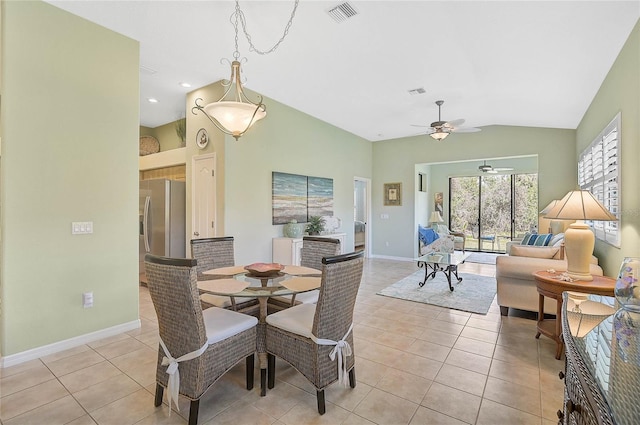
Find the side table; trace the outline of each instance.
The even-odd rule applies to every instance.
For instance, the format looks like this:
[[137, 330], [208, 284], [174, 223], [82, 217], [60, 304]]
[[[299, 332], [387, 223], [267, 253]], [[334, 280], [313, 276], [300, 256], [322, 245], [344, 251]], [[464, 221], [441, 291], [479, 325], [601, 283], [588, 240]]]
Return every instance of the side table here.
[[[562, 272], [550, 273], [546, 271], [538, 271], [533, 273], [539, 295], [539, 307], [536, 339], [542, 334], [556, 341], [557, 346], [555, 359], [560, 359], [563, 351], [564, 345], [561, 337], [562, 293], [566, 291], [580, 292], [608, 296], [614, 296], [615, 279], [603, 276], [593, 276], [593, 281], [577, 281], [569, 282], [558, 279]], [[544, 296], [555, 299], [557, 304], [555, 320], [544, 320]]]

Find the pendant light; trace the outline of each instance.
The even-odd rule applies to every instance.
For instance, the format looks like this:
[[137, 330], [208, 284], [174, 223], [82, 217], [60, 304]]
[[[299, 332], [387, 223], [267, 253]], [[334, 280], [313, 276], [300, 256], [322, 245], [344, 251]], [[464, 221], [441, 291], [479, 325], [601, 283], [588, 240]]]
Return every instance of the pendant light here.
[[[262, 96], [258, 96], [257, 102], [252, 102], [244, 93], [241, 76], [241, 63], [247, 59], [240, 59], [240, 54], [238, 48], [238, 30], [239, 22], [242, 26], [243, 31], [250, 45], [250, 50], [262, 55], [269, 54], [277, 48], [287, 35], [296, 12], [299, 0], [295, 0], [295, 4], [288, 23], [280, 40], [268, 51], [261, 51], [254, 46], [247, 30], [244, 15], [239, 5], [239, 0], [236, 0], [236, 8], [230, 19], [235, 31], [235, 50], [233, 54], [234, 59], [230, 62], [231, 67], [231, 75], [228, 81], [223, 81], [222, 85], [226, 88], [223, 95], [218, 101], [203, 106], [201, 98], [196, 99], [192, 112], [194, 115], [198, 111], [202, 112], [216, 127], [224, 133], [232, 136], [237, 140], [258, 121], [266, 117], [266, 107], [262, 101]], [[222, 62], [229, 62], [224, 58]]]

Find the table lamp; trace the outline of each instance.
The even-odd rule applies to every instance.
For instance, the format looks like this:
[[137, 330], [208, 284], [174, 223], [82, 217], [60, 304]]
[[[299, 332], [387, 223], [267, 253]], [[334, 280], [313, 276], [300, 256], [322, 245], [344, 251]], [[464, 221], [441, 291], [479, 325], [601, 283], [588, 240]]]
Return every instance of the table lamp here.
[[595, 244], [595, 236], [591, 229], [583, 220], [614, 221], [618, 219], [587, 190], [576, 190], [568, 193], [549, 210], [544, 218], [564, 220], [578, 220], [569, 226], [565, 233], [565, 253], [567, 261], [567, 275], [575, 280], [592, 281], [593, 277], [590, 273], [590, 260]]
[[443, 223], [444, 222], [439, 212], [435, 211], [434, 210], [431, 214], [430, 218], [430, 222], [434, 231], [437, 231], [437, 227], [439, 223]]
[[[546, 207], [539, 212], [539, 215], [543, 218], [547, 218], [545, 217], [554, 206], [560, 201], [558, 200], [552, 200]], [[548, 233], [553, 233], [551, 225], [551, 221], [550, 220], [549, 225]]]

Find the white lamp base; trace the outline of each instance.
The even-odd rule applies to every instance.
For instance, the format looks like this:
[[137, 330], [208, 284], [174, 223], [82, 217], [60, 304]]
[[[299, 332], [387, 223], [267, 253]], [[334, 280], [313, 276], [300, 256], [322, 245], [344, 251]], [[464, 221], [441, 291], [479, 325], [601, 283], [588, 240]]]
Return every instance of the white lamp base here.
[[592, 281], [593, 277], [590, 273], [590, 262], [595, 244], [595, 237], [589, 226], [582, 221], [578, 221], [571, 224], [565, 233], [565, 253], [567, 261], [567, 275], [575, 280], [588, 281]]

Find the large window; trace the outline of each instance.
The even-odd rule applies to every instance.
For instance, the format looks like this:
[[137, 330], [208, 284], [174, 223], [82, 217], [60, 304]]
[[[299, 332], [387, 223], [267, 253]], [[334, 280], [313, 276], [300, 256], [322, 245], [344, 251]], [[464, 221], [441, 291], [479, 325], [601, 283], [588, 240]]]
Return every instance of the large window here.
[[[619, 169], [620, 137], [620, 112], [602, 132], [580, 155], [578, 165], [578, 183], [581, 189], [590, 191], [593, 195], [619, 219], [620, 199], [619, 180], [620, 176]], [[616, 246], [620, 246], [619, 221], [595, 221], [590, 223], [594, 230], [597, 238]]]

